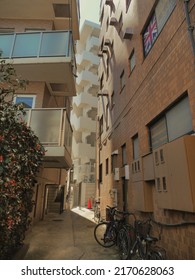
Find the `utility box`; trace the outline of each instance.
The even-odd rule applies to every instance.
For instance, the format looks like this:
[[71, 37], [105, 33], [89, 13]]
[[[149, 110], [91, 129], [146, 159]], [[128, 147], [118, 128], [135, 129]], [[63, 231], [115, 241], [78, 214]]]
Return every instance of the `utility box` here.
[[153, 199], [152, 192], [153, 188], [151, 184], [143, 181], [139, 181], [137, 182], [133, 182], [133, 193], [134, 201], [133, 206], [136, 210], [144, 212], [152, 212], [153, 210]]
[[190, 212], [195, 212], [195, 136], [186, 135], [162, 146], [157, 149], [153, 151], [153, 156], [155, 175], [155, 183], [157, 195], [157, 201], [159, 207], [167, 209], [171, 209]]
[[115, 181], [119, 181], [119, 168], [114, 168], [114, 179]]
[[154, 154], [150, 153], [146, 155], [145, 154], [142, 158], [143, 172], [143, 177], [144, 181], [148, 181], [155, 180], [154, 168], [153, 155]]

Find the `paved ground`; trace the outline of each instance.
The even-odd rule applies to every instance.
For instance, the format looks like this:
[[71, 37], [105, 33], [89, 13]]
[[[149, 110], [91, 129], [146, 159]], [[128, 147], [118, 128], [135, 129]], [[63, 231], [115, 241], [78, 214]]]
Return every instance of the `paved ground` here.
[[50, 214], [42, 221], [33, 226], [26, 236], [25, 243], [30, 245], [26, 255], [21, 259], [28, 260], [115, 260], [119, 259], [116, 247], [108, 248], [104, 248], [97, 244], [93, 235], [95, 224], [93, 220], [93, 212], [84, 208], [82, 209], [76, 208], [71, 211], [67, 210], [61, 214]]

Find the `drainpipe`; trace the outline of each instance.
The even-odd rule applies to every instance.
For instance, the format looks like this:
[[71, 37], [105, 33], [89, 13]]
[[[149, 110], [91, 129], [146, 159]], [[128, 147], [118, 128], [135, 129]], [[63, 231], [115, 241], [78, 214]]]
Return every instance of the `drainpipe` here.
[[192, 46], [194, 57], [195, 55], [195, 39], [193, 34], [194, 28], [193, 24], [192, 26], [191, 24], [190, 17], [189, 8], [189, 4], [190, 0], [184, 0], [185, 9], [185, 13], [187, 25], [188, 30], [190, 38], [190, 39]]

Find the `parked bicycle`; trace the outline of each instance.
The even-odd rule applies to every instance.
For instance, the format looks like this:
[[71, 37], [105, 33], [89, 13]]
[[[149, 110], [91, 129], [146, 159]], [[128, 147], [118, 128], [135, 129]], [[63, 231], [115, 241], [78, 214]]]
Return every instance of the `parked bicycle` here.
[[[121, 229], [125, 222], [125, 218], [127, 214], [127, 212], [123, 212], [116, 209], [116, 207], [113, 207], [107, 206], [107, 212], [108, 210], [107, 217], [107, 221], [100, 222], [95, 228], [94, 231], [94, 237], [98, 244], [104, 247], [110, 247], [116, 244], [117, 240], [117, 235], [119, 230]], [[119, 214], [120, 216], [120, 217], [118, 216]]]
[[99, 223], [101, 218], [100, 211], [100, 201], [98, 200], [95, 201], [94, 210], [94, 221], [97, 223]]
[[118, 234], [118, 238], [117, 241], [119, 250], [119, 254], [121, 258], [121, 259], [125, 260], [126, 259], [135, 259], [156, 260], [161, 260], [166, 259], [166, 252], [164, 248], [157, 246], [156, 247], [156, 242], [160, 239], [150, 235], [151, 227], [151, 220], [144, 221], [136, 220], [135, 215], [134, 217], [135, 219], [133, 227], [131, 224], [125, 224], [120, 230]]

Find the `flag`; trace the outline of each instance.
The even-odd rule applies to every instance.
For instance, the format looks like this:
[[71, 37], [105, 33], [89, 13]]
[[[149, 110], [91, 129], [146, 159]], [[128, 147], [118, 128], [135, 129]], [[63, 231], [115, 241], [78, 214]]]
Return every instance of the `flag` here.
[[143, 35], [144, 43], [144, 51], [145, 55], [147, 55], [152, 46], [156, 39], [158, 35], [157, 23], [155, 14], [154, 14], [147, 27]]

